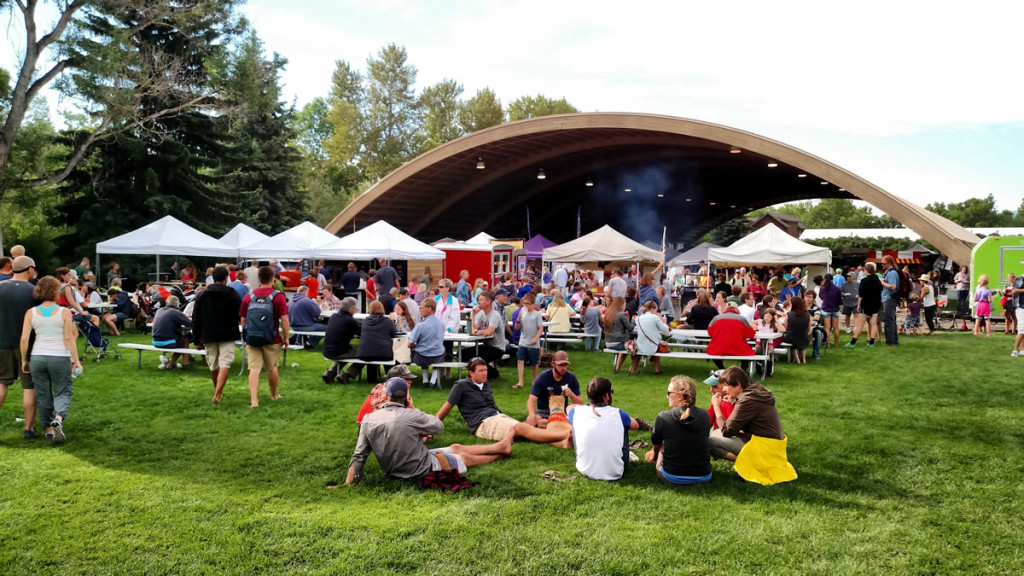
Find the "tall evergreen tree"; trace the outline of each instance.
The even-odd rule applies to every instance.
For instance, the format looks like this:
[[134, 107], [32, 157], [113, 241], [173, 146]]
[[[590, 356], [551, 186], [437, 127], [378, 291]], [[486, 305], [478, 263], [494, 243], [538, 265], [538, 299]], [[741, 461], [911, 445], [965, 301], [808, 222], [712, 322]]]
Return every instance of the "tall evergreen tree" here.
[[263, 57], [262, 41], [251, 31], [242, 40], [239, 46], [229, 59], [222, 92], [232, 111], [230, 119], [230, 145], [218, 172], [222, 179], [221, 186], [230, 197], [243, 199], [238, 208], [238, 218], [261, 230], [275, 234], [295, 225], [308, 218], [307, 198], [298, 185], [301, 156], [294, 143], [294, 110], [285, 107], [280, 98], [279, 72], [288, 62], [276, 53], [268, 60]]
[[[226, 150], [227, 117], [202, 110], [220, 106], [218, 100], [209, 93], [207, 63], [222, 56], [224, 36], [235, 31], [230, 2], [219, 0], [192, 0], [185, 9], [189, 17], [152, 23], [145, 19], [145, 2], [126, 8], [90, 12], [83, 26], [87, 38], [97, 39], [98, 51], [115, 44], [130, 52], [138, 83], [111, 84], [110, 79], [94, 71], [73, 78], [81, 94], [140, 107], [142, 121], [99, 142], [88, 158], [73, 171], [60, 189], [67, 200], [58, 208], [60, 221], [70, 226], [71, 232], [57, 240], [65, 258], [93, 251], [95, 243], [170, 214], [203, 231], [217, 235], [227, 230], [236, 219], [238, 199], [222, 191], [215, 173]], [[142, 83], [157, 69], [174, 74], [174, 81], [164, 90], [154, 92]], [[85, 130], [65, 134], [71, 146], [92, 133]]]
[[416, 67], [408, 63], [406, 49], [392, 43], [380, 50], [376, 58], [370, 58], [367, 62], [366, 111], [364, 115], [365, 135], [363, 164], [368, 178], [379, 179], [414, 156], [420, 147], [418, 130], [419, 114], [414, 90], [417, 74]]

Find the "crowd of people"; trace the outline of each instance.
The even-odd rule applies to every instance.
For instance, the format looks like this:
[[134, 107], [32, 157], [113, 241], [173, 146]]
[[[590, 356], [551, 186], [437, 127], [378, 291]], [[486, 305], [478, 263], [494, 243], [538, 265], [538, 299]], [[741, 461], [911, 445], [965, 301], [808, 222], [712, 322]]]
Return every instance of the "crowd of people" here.
[[[393, 362], [399, 354], [423, 369], [456, 359], [469, 365], [469, 378], [458, 381], [436, 418], [441, 421], [456, 406], [473, 433], [497, 443], [484, 451], [455, 446], [443, 453], [453, 463], [466, 454], [475, 465], [508, 454], [507, 436], [568, 447], [607, 445], [609, 436], [642, 425], [642, 419], [596, 418], [610, 409], [613, 391], [607, 379], [593, 379], [584, 390], [569, 371], [566, 352], [556, 343], [554, 356], [547, 356], [541, 335], [558, 335], [574, 330], [584, 339], [583, 353], [615, 349], [614, 374], [631, 355], [629, 371], [637, 374], [640, 362], [649, 357], [655, 374], [663, 373], [659, 354], [670, 328], [681, 325], [709, 333], [709, 356], [749, 356], [786, 344], [797, 362], [806, 362], [806, 351], [839, 346], [843, 327], [852, 337], [845, 347], [855, 347], [866, 329], [869, 348], [881, 337], [887, 345], [899, 345], [899, 334], [933, 330], [937, 299], [932, 275], [922, 275], [911, 291], [890, 257], [878, 271], [873, 264], [809, 278], [798, 268], [697, 275], [659, 268], [645, 272], [629, 267], [600, 271], [530, 268], [522, 279], [504, 273], [492, 287], [484, 280], [472, 281], [464, 270], [456, 283], [426, 271], [403, 287], [399, 273], [384, 260], [366, 275], [350, 263], [336, 286], [327, 280], [333, 274], [322, 262], [310, 271], [289, 302], [275, 261], [266, 266], [217, 265], [200, 274], [192, 263], [170, 265], [178, 284], [141, 284], [134, 295], [123, 289], [120, 267], [111, 262], [105, 276], [108, 285], [105, 303], [88, 259], [38, 279], [34, 261], [15, 247], [11, 258], [0, 259], [0, 315], [0, 404], [14, 380], [22, 381], [26, 439], [37, 436], [34, 425], [38, 414], [47, 437], [63, 443], [74, 375], [82, 370], [76, 343], [79, 327], [90, 326], [118, 335], [129, 319], [151, 331], [153, 346], [168, 353], [161, 357], [161, 371], [194, 368], [190, 347], [204, 350], [215, 402], [220, 404], [238, 340], [245, 346], [251, 407], [259, 407], [259, 377], [266, 371], [270, 400], [280, 399], [278, 364], [288, 345], [320, 347], [331, 362], [323, 377], [324, 383], [352, 382], [368, 361], [367, 380], [376, 381], [374, 361]], [[1018, 331], [1012, 356], [1022, 355], [1024, 291], [1020, 278], [1010, 277], [1010, 284], [994, 289], [981, 277], [976, 294], [976, 333], [990, 333], [987, 304], [998, 297], [1017, 322], [1005, 329]], [[528, 367], [532, 384], [525, 423], [498, 412], [488, 388], [507, 359], [517, 366], [516, 388], [525, 387]], [[699, 427], [688, 380], [672, 378], [669, 393], [671, 408], [683, 408], [675, 419]], [[583, 458], [581, 472], [601, 478], [621, 474], [611, 460]], [[703, 477], [701, 466], [680, 465], [673, 455], [662, 474], [665, 479]], [[672, 298], [682, 281], [704, 283], [688, 304], [677, 309]], [[734, 457], [739, 445], [709, 440], [710, 453]], [[462, 332], [474, 337], [478, 345], [457, 351], [450, 335]], [[897, 326], [895, 311], [905, 297], [908, 314], [903, 327]], [[659, 434], [648, 458], [665, 463]], [[376, 405], [383, 405], [389, 388], [383, 382], [375, 388]], [[726, 375], [726, 383], [739, 382], [747, 363]], [[707, 416], [712, 429], [734, 430], [720, 424], [713, 409]], [[766, 401], [759, 384], [751, 387], [750, 401]], [[766, 333], [755, 349], [748, 343], [758, 332]], [[567, 406], [550, 400], [553, 396], [565, 399]], [[578, 411], [588, 400], [593, 410]], [[955, 279], [964, 283], [965, 269]], [[45, 392], [32, 383], [45, 382]], [[730, 407], [720, 413], [728, 421]]]

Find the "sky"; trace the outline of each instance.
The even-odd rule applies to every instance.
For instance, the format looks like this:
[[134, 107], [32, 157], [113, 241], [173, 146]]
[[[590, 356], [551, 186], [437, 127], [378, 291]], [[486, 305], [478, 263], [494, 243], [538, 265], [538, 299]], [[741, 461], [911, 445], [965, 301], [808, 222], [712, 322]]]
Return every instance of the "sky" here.
[[657, 113], [709, 121], [754, 132], [797, 147], [835, 163], [894, 193], [921, 205], [994, 195], [999, 209], [1016, 210], [1024, 197], [1024, 75], [1019, 74], [1024, 37], [1018, 29], [1024, 18], [1024, 2], [891, 2], [746, 2], [455, 1], [435, 2], [394, 0], [358, 1], [318, 0], [290, 3], [268, 0], [250, 0], [241, 9], [265, 43], [268, 52], [278, 52], [290, 61], [282, 76], [286, 95], [299, 106], [327, 93], [337, 59], [364, 70], [366, 59], [390, 42], [402, 45], [418, 71], [418, 89], [450, 77], [463, 84], [466, 98], [488, 86], [506, 103], [527, 93], [565, 98], [582, 111]]
[[[358, 69], [386, 43], [405, 46], [411, 63], [418, 68], [418, 90], [446, 78], [462, 83], [466, 98], [488, 86], [506, 103], [520, 96], [537, 94], [566, 99], [582, 111], [657, 113], [713, 122], [752, 132], [789, 144], [841, 166], [895, 194], [921, 205], [994, 195], [999, 209], [1016, 210], [1024, 197], [1024, 82], [1019, 59], [1024, 52], [1024, 2], [1002, 0], [974, 3], [866, 0], [859, 2], [786, 1], [672, 2], [539, 1], [309, 0], [282, 3], [278, 0], [250, 0], [239, 8], [264, 42], [267, 52], [277, 52], [290, 61], [282, 76], [286, 97], [300, 107], [316, 97], [327, 95], [336, 60], [346, 60]], [[0, 48], [0, 60], [11, 70], [17, 50], [8, 44]], [[17, 21], [5, 19], [9, 41], [17, 44]]]

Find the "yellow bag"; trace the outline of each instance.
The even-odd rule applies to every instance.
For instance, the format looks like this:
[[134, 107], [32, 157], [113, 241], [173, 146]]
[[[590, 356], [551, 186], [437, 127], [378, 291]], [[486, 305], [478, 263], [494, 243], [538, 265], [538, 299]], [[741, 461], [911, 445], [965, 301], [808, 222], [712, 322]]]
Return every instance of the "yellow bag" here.
[[734, 467], [737, 473], [745, 480], [765, 485], [770, 485], [794, 480], [798, 477], [795, 468], [787, 461], [787, 437], [781, 440], [772, 439], [756, 436], [752, 436], [737, 456]]

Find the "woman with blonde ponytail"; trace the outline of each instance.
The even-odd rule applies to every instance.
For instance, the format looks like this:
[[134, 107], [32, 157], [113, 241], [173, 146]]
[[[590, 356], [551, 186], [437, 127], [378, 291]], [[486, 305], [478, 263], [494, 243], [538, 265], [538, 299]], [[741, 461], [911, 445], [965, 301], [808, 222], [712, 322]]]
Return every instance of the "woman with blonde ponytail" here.
[[670, 409], [658, 414], [651, 436], [653, 448], [644, 455], [647, 462], [655, 463], [658, 479], [669, 484], [700, 484], [709, 482], [712, 474], [710, 461], [709, 436], [711, 426], [709, 414], [696, 405], [696, 386], [693, 380], [686, 376], [675, 376], [670, 380], [667, 391], [667, 398]]

